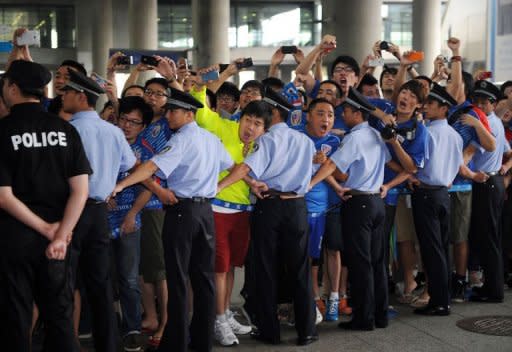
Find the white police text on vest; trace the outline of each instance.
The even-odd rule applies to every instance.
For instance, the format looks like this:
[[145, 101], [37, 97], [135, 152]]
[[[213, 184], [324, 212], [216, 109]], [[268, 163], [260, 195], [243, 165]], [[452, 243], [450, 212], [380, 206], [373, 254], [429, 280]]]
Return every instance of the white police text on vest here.
[[21, 145], [26, 148], [37, 148], [51, 146], [67, 146], [67, 141], [65, 132], [59, 132], [51, 131], [49, 132], [42, 132], [38, 133], [34, 132], [28, 133], [24, 133], [20, 135], [12, 135], [11, 138], [12, 144], [15, 151], [19, 150], [19, 146]]

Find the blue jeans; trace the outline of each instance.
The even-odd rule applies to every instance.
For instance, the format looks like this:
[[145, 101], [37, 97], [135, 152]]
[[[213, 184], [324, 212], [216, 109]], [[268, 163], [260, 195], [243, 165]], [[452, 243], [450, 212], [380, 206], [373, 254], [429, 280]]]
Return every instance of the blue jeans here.
[[141, 331], [141, 291], [138, 278], [140, 259], [140, 229], [130, 234], [124, 234], [119, 238], [112, 240], [112, 248], [117, 271], [120, 300], [123, 320], [122, 323], [122, 329], [123, 335], [135, 331]]

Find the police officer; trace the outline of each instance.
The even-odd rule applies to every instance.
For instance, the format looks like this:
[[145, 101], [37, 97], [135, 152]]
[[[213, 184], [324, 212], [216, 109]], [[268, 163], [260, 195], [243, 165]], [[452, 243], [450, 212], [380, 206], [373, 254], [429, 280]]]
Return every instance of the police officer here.
[[280, 340], [280, 331], [277, 313], [277, 295], [278, 291], [277, 264], [282, 257], [286, 263], [293, 299], [299, 345], [307, 345], [317, 340], [318, 336], [315, 329], [315, 307], [312, 295], [310, 271], [308, 262], [307, 211], [304, 197], [312, 172], [312, 160], [316, 151], [313, 143], [307, 136], [288, 127], [285, 122], [291, 107], [283, 97], [268, 88], [263, 99], [272, 106], [272, 124], [267, 133], [260, 137], [254, 150], [243, 162], [235, 167], [219, 184], [220, 190], [249, 175], [255, 179], [249, 180], [252, 191], [259, 197], [252, 214], [251, 224], [252, 258], [254, 269], [255, 302], [257, 307], [256, 316], [259, 330], [251, 333], [252, 337], [267, 343], [278, 344]]
[[78, 351], [72, 327], [72, 291], [69, 284], [67, 244], [87, 198], [87, 176], [91, 171], [79, 135], [73, 127], [55, 115], [44, 112], [40, 100], [44, 93], [44, 87], [50, 82], [51, 74], [47, 69], [36, 63], [16, 59], [4, 75], [2, 90], [5, 101], [11, 112], [0, 123], [0, 226], [2, 230], [0, 241], [2, 252], [0, 259], [0, 315], [3, 349], [10, 351], [30, 351], [30, 338], [33, 301], [37, 304], [46, 330], [45, 349], [49, 351]]
[[385, 211], [380, 189], [383, 183], [385, 165], [392, 160], [388, 149], [376, 130], [370, 127], [368, 123], [369, 113], [375, 109], [364, 96], [351, 87], [343, 104], [343, 118], [350, 131], [343, 139], [341, 146], [319, 170], [312, 179], [311, 184], [313, 186], [337, 169], [342, 173], [340, 178], [344, 181], [344, 186], [337, 190], [338, 194], [344, 196], [348, 189], [350, 195], [342, 207], [342, 229], [345, 252], [352, 292], [353, 318], [348, 322], [341, 322], [338, 326], [345, 329], [358, 330], [373, 330], [375, 326], [381, 328], [387, 327], [388, 294], [384, 252], [385, 238], [383, 230]]
[[77, 71], [69, 70], [69, 79], [63, 88], [63, 111], [73, 114], [71, 123], [79, 132], [88, 158], [94, 171], [89, 180], [89, 193], [86, 205], [79, 221], [75, 229], [72, 244], [72, 251], [73, 257], [72, 264], [75, 271], [78, 267], [88, 298], [91, 307], [95, 350], [100, 351], [115, 351], [117, 347], [117, 332], [113, 307], [113, 295], [110, 274], [110, 257], [109, 253], [110, 235], [110, 230], [108, 222], [106, 199], [113, 189], [119, 173], [127, 171], [134, 166], [136, 159], [122, 131], [117, 127], [101, 119], [94, 109], [98, 98], [104, 91], [97, 83]]
[[[500, 224], [505, 190], [503, 176], [511, 167], [511, 149], [506, 139], [503, 125], [500, 119], [495, 115], [494, 110], [501, 91], [490, 82], [481, 80], [476, 82], [473, 92], [473, 103], [487, 114], [489, 124], [496, 141], [496, 149], [491, 152], [476, 150], [473, 159], [473, 169], [487, 174], [488, 178], [485, 183], [473, 183], [473, 197], [471, 213], [471, 224], [469, 236], [470, 248], [478, 248], [478, 257], [484, 272], [485, 282], [481, 288], [474, 288], [470, 300], [485, 302], [502, 302], [504, 295], [504, 280], [502, 258], [501, 233]], [[501, 164], [504, 157], [509, 160], [503, 165]]]
[[428, 133], [427, 140], [427, 151], [424, 167], [419, 169], [417, 175], [412, 182], [415, 186], [412, 198], [413, 217], [420, 247], [420, 251], [429, 282], [428, 287], [430, 298], [428, 305], [414, 310], [415, 314], [441, 316], [450, 314], [450, 300], [449, 283], [451, 267], [450, 267], [448, 250], [449, 242], [448, 234], [450, 219], [450, 201], [448, 189], [458, 173], [463, 161], [462, 149], [463, 145], [462, 138], [448, 123], [446, 118], [450, 107], [455, 106], [456, 102], [444, 88], [435, 83], [431, 88], [424, 107], [425, 119], [429, 120], [427, 124]]
[[215, 197], [217, 175], [232, 166], [233, 162], [218, 138], [198, 126], [195, 121], [195, 111], [204, 106], [188, 94], [174, 89], [169, 89], [169, 98], [165, 107], [170, 129], [176, 130], [162, 151], [136, 169], [134, 173], [119, 182], [114, 191], [114, 195], [126, 187], [145, 180], [155, 173], [165, 176], [168, 188], [174, 192], [178, 202], [167, 207], [163, 232], [163, 240], [169, 298], [167, 309], [169, 317], [158, 351], [187, 351], [189, 328], [188, 320], [189, 306], [187, 301], [188, 281], [189, 276], [193, 289], [194, 313], [190, 326], [190, 346], [200, 351], [212, 351], [215, 311], [214, 278], [215, 243], [213, 214], [210, 200]]

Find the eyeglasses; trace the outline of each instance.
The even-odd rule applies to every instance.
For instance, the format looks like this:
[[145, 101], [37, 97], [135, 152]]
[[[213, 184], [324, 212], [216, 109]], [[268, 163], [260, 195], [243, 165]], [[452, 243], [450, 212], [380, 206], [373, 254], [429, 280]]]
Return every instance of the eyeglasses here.
[[245, 90], [245, 89], [241, 91], [241, 94], [250, 96], [254, 97], [259, 96], [261, 96], [261, 92], [258, 90]]
[[354, 72], [354, 69], [352, 67], [348, 66], [337, 66], [334, 70], [335, 73], [339, 73], [343, 72], [350, 73]]
[[150, 96], [154, 95], [155, 96], [159, 98], [164, 97], [168, 97], [168, 95], [163, 92], [158, 91], [154, 91], [150, 89], [145, 89], [144, 92], [145, 95]]
[[219, 102], [227, 103], [231, 103], [235, 101], [235, 99], [233, 97], [229, 96], [218, 96], [217, 99]]
[[134, 127], [143, 125], [143, 122], [141, 121], [132, 120], [127, 118], [123, 116], [120, 116], [119, 119], [119, 123], [123, 123], [130, 126], [134, 126]]

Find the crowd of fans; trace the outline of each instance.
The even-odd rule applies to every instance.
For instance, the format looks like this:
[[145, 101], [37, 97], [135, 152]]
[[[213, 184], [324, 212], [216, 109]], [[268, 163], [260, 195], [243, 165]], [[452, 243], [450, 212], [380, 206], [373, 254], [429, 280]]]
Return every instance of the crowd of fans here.
[[[220, 182], [217, 196], [211, 200], [215, 223], [215, 264], [213, 268], [215, 288], [215, 320], [211, 334], [223, 347], [239, 344], [238, 335], [250, 334], [267, 343], [280, 342], [265, 332], [260, 295], [268, 289], [276, 291], [264, 294], [276, 298], [274, 319], [296, 325], [292, 303], [297, 300], [295, 280], [311, 281], [309, 296], [315, 301], [316, 323], [337, 321], [341, 315], [354, 316], [352, 325], [340, 327], [364, 331], [387, 326], [388, 319], [410, 306], [419, 314], [448, 315], [453, 301], [503, 302], [504, 285], [512, 286], [512, 237], [510, 180], [512, 128], [512, 80], [496, 86], [484, 71], [464, 72], [459, 39], [451, 38], [446, 42], [452, 57], [437, 56], [433, 64], [433, 72], [428, 75], [417, 73], [418, 52], [401, 52], [397, 45], [378, 40], [371, 48], [371, 53], [360, 62], [347, 54], [329, 59], [328, 78], [323, 75], [324, 61], [336, 47], [336, 37], [327, 34], [306, 56], [300, 48], [278, 48], [270, 59], [269, 76], [245, 82], [240, 88], [229, 80], [244, 69], [245, 58], [237, 59], [227, 65], [218, 64], [193, 70], [185, 58], [174, 61], [166, 57], [154, 56], [155, 66], [141, 63], [131, 66], [119, 64], [125, 55], [120, 51], [109, 58], [106, 80], [99, 77], [88, 78], [84, 66], [73, 60], [64, 60], [53, 75], [54, 97], [39, 96], [44, 109], [77, 126], [80, 113], [94, 108], [99, 95], [105, 93], [108, 101], [96, 109], [100, 118], [119, 128], [137, 161], [136, 165], [173, 151], [169, 142], [181, 131], [169, 117], [169, 100], [176, 96], [186, 111], [192, 112], [198, 125], [218, 137], [235, 163], [242, 165], [271, 127], [272, 109], [277, 107], [288, 127], [304, 134], [315, 144], [312, 175], [334, 165], [330, 159], [335, 151], [348, 153], [345, 141], [356, 129], [347, 120], [347, 103], [364, 112], [365, 119], [386, 144], [390, 156], [378, 191], [385, 204], [385, 213], [380, 225], [385, 239], [378, 250], [370, 249], [368, 261], [375, 262], [375, 256], [383, 256], [387, 282], [381, 286], [368, 281], [362, 284], [376, 290], [386, 290], [397, 295], [394, 308], [385, 300], [385, 318], [379, 315], [379, 302], [371, 304], [360, 290], [360, 270], [355, 265], [353, 241], [347, 241], [342, 216], [349, 198], [359, 196], [346, 186], [347, 174], [360, 172], [352, 168], [344, 172], [340, 167], [324, 180], [314, 180], [305, 195], [308, 218], [288, 220], [307, 223], [307, 267], [296, 277], [290, 263], [279, 257], [273, 259], [279, 286], [257, 287], [260, 260], [253, 250], [251, 232], [258, 215], [253, 213], [255, 199], [269, 196], [256, 181], [241, 180], [226, 187]], [[86, 271], [95, 270], [80, 260], [79, 271], [74, 280], [73, 321], [75, 334], [92, 332], [97, 339], [98, 300], [105, 299], [107, 305], [117, 305], [118, 323], [114, 329], [122, 339], [124, 351], [141, 351], [145, 335], [150, 336], [146, 347], [157, 350], [170, 325], [177, 330], [169, 305], [176, 284], [168, 270], [164, 225], [166, 209], [180, 202], [179, 190], [167, 186], [174, 181], [158, 172], [143, 183], [108, 190], [109, 197], [89, 197], [108, 206], [108, 253], [110, 260], [107, 278], [114, 290], [113, 297], [88, 297], [93, 279]], [[422, 220], [415, 190], [429, 184], [418, 175], [426, 171], [435, 154], [447, 152], [432, 142], [427, 105], [436, 99], [449, 124], [461, 137], [460, 159], [451, 159], [452, 165], [436, 165], [447, 170], [456, 166], [457, 176], [441, 187], [449, 190], [449, 207]], [[230, 305], [236, 268], [245, 266], [244, 307], [236, 312]], [[286, 55], [292, 55], [297, 63], [293, 82], [283, 82], [279, 77], [279, 67]], [[16, 46], [16, 39], [25, 29], [18, 29], [14, 36], [14, 47], [7, 65], [16, 65], [19, 60], [32, 61], [28, 46]], [[433, 245], [423, 239], [424, 232], [419, 223], [426, 227], [439, 227], [440, 243]], [[190, 313], [203, 306], [192, 282], [187, 290]], [[39, 318], [38, 302], [34, 302], [31, 332], [50, 322]], [[123, 88], [116, 87], [115, 72], [129, 69], [130, 74]], [[119, 183], [138, 167], [129, 164], [116, 170]], [[0, 101], [0, 116], [9, 116], [10, 101], [4, 97]], [[319, 336], [309, 333], [303, 337], [298, 326], [299, 344], [311, 343]], [[365, 321], [360, 315], [373, 304], [374, 318]], [[86, 95], [82, 106], [70, 96], [78, 91]], [[208, 177], [221, 181], [231, 175], [228, 170]], [[156, 72], [155, 76], [142, 83], [139, 76], [146, 71]], [[15, 82], [7, 76], [3, 80], [3, 93]], [[395, 58], [383, 64], [382, 51], [388, 51]], [[445, 261], [443, 274], [432, 251]], [[99, 147], [101, 153], [110, 154], [109, 143]], [[287, 200], [288, 192], [280, 192], [277, 196]], [[449, 290], [447, 297], [441, 299], [443, 289]], [[489, 166], [492, 159], [500, 167]], [[96, 351], [107, 350], [96, 344]], [[189, 97], [199, 103], [187, 103]], [[190, 261], [202, 261], [192, 255]]]

